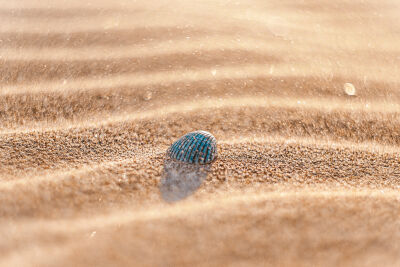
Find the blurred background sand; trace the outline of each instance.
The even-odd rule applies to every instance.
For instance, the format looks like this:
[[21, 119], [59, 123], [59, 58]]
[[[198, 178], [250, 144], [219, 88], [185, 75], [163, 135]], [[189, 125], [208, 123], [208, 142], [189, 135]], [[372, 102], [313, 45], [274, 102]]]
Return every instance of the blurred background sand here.
[[[347, 0], [193, 1], [176, 0], [126, 1], [41, 1], [1, 1], [0, 7], [0, 206], [0, 266], [7, 266], [325, 266], [400, 266], [400, 92], [399, 88], [400, 34], [400, 5], [398, 1]], [[219, 157], [206, 180], [195, 194], [176, 204], [166, 204], [160, 196], [158, 186], [162, 174], [165, 152], [169, 145], [185, 133], [199, 129], [210, 131], [218, 140]]]

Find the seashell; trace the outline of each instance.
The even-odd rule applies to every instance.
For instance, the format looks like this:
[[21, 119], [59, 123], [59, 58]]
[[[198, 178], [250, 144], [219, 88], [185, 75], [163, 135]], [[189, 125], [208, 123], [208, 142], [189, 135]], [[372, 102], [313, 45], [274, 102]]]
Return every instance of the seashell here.
[[167, 155], [172, 159], [187, 163], [198, 164], [205, 164], [213, 162], [217, 156], [217, 144], [216, 139], [213, 135], [208, 132], [204, 131], [196, 131], [187, 134], [183, 136], [176, 141], [171, 146], [167, 151]]
[[349, 83], [345, 83], [344, 85], [344, 89], [345, 93], [349, 96], [355, 96], [356, 94], [356, 90], [353, 84]]

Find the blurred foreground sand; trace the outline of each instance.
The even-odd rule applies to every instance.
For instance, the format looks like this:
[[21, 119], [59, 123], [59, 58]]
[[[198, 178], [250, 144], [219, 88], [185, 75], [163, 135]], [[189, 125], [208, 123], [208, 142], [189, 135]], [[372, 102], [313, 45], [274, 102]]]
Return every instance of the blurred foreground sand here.
[[[0, 266], [7, 266], [297, 266], [400, 266], [400, 91], [399, 86], [400, 30], [398, 1], [347, 0], [195, 1], [176, 0], [128, 1], [23, 1], [0, 1], [0, 162]], [[166, 149], [174, 140], [187, 132], [202, 129], [213, 133], [219, 142], [219, 157], [207, 179], [195, 194], [177, 204], [167, 204], [161, 199], [158, 188]], [[344, 89], [346, 83], [354, 84], [356, 96], [347, 95]], [[347, 85], [347, 94], [353, 94], [352, 88]]]

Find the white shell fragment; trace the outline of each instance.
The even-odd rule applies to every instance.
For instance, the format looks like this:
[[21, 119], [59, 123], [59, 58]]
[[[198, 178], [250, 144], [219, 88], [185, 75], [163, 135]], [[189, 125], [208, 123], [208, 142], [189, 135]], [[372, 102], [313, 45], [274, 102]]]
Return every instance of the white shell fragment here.
[[345, 83], [344, 86], [344, 91], [347, 95], [351, 96], [355, 96], [356, 94], [356, 90], [353, 84], [349, 83]]

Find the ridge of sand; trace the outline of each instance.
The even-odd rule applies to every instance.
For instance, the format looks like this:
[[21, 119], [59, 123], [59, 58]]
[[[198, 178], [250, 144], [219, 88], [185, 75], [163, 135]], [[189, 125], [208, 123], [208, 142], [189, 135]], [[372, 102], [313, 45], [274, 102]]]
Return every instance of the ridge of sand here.
[[105, 116], [102, 114], [98, 116], [71, 121], [65, 127], [64, 125], [68, 120], [61, 120], [61, 123], [51, 123], [44, 121], [33, 122], [30, 126], [28, 121], [24, 121], [25, 126], [17, 126], [15, 130], [5, 129], [0, 131], [1, 135], [17, 133], [30, 133], [45, 131], [57, 131], [71, 129], [81, 129], [105, 126], [113, 124], [128, 123], [140, 120], [146, 120], [158, 117], [165, 118], [169, 116], [176, 116], [180, 114], [194, 113], [199, 112], [204, 113], [209, 110], [216, 109], [222, 110], [236, 108], [262, 108], [266, 110], [272, 109], [292, 110], [299, 109], [307, 111], [320, 111], [327, 114], [343, 113], [343, 112], [382, 116], [387, 113], [389, 119], [394, 119], [398, 111], [400, 106], [397, 102], [379, 101], [374, 102], [362, 100], [358, 101], [350, 101], [342, 99], [335, 99], [310, 97], [306, 98], [298, 97], [277, 97], [273, 96], [267, 97], [261, 97], [244, 96], [240, 97], [227, 97], [223, 99], [212, 99], [206, 98], [174, 104], [165, 105], [159, 108], [147, 110], [138, 111], [123, 111], [122, 114], [114, 114]]
[[[79, 176], [83, 177], [91, 173], [101, 173], [107, 170], [121, 168], [135, 162], [148, 161], [149, 156], [154, 157], [159, 156], [163, 157], [166, 149], [165, 147], [156, 151], [150, 151], [145, 155], [140, 154], [112, 161], [113, 160], [102, 161], [82, 164], [70, 169], [43, 170], [41, 174], [40, 172], [34, 176], [29, 172], [17, 178], [13, 176], [7, 179], [3, 178], [0, 186], [0, 190], [12, 190], [16, 186], [26, 186], [31, 188], [43, 182], [57, 182], [61, 180]], [[219, 140], [218, 143], [222, 145], [233, 145], [233, 146], [249, 144], [278, 145], [298, 145], [304, 147], [308, 147], [316, 149], [331, 150], [346, 149], [353, 152], [357, 151], [387, 155], [392, 154], [398, 154], [400, 150], [399, 146], [391, 146], [368, 142], [360, 143], [345, 141], [338, 142], [334, 140], [297, 137], [288, 138], [283, 136], [270, 136], [266, 137], [254, 136], [251, 137], [241, 136], [225, 140]]]
[[[38, 243], [44, 248], [48, 248], [56, 252], [57, 258], [68, 258], [75, 254], [69, 255], [70, 247], [84, 248], [93, 253], [89, 248], [94, 246], [96, 249], [105, 250], [98, 241], [110, 240], [114, 231], [139, 235], [160, 234], [152, 228], [147, 226], [150, 222], [157, 222], [161, 229], [167, 228], [175, 232], [176, 228], [171, 225], [184, 223], [188, 226], [187, 230], [191, 232], [196, 228], [196, 220], [200, 222], [205, 221], [204, 214], [210, 214], [207, 219], [213, 222], [218, 219], [232, 234], [236, 233], [243, 237], [246, 246], [250, 245], [251, 231], [243, 231], [247, 224], [240, 223], [235, 218], [242, 218], [251, 214], [250, 222], [255, 226], [260, 226], [266, 224], [276, 229], [276, 224], [282, 224], [292, 231], [297, 229], [292, 229], [294, 220], [298, 220], [317, 229], [323, 229], [322, 220], [334, 212], [339, 212], [349, 218], [344, 221], [347, 227], [344, 233], [361, 241], [370, 241], [378, 238], [382, 241], [394, 241], [399, 236], [399, 232], [393, 231], [391, 236], [378, 234], [380, 229], [389, 229], [397, 222], [392, 218], [386, 216], [379, 220], [382, 226], [378, 229], [374, 230], [371, 223], [366, 219], [364, 229], [370, 231], [371, 237], [364, 236], [351, 225], [352, 213], [360, 211], [356, 206], [345, 206], [345, 201], [350, 201], [362, 203], [372, 211], [378, 211], [372, 205], [378, 201], [386, 208], [389, 202], [398, 202], [398, 193], [367, 191], [331, 192], [323, 192], [304, 191], [296, 192], [255, 193], [223, 196], [196, 202], [190, 201], [173, 206], [163, 207], [164, 213], [159, 213], [157, 208], [130, 213], [114, 214], [95, 218], [70, 221], [51, 221], [37, 222], [25, 225], [25, 230], [30, 232], [40, 230], [44, 235]], [[302, 214], [303, 209], [295, 211], [287, 203], [292, 199], [314, 207], [313, 212], [320, 212], [321, 220], [316, 219], [310, 215]], [[335, 236], [332, 230], [337, 228], [333, 220], [322, 236], [331, 242], [344, 244], [347, 240], [341, 236]], [[19, 251], [27, 258], [42, 261], [44, 252], [35, 250], [33, 245], [29, 245]], [[314, 232], [306, 226], [299, 226], [304, 230], [303, 239], [322, 244], [327, 244], [312, 237]], [[65, 238], [62, 250], [52, 245], [58, 241], [50, 237], [55, 234]], [[268, 242], [259, 243], [260, 247], [271, 249], [269, 243], [277, 238], [269, 231]], [[19, 258], [12, 254], [2, 259], [4, 263], [21, 262]], [[257, 209], [265, 214], [274, 214], [269, 223], [256, 211]], [[225, 207], [233, 206], [242, 207], [240, 212], [232, 213]], [[222, 238], [215, 232], [211, 232], [206, 236], [212, 240]], [[234, 248], [241, 249], [238, 245], [232, 244], [219, 249], [225, 251]], [[392, 255], [399, 250], [398, 246], [386, 251], [385, 255]], [[259, 254], [256, 258], [258, 262], [271, 261], [271, 258], [266, 258]], [[288, 255], [291, 260], [300, 259], [300, 256], [293, 252]], [[372, 215], [368, 212], [362, 212], [357, 215], [367, 219]], [[84, 259], [80, 256], [74, 260], [80, 265], [84, 265]], [[141, 258], [141, 263], [158, 261], [155, 259]], [[274, 245], [280, 248], [287, 244], [282, 240]], [[123, 246], [120, 240], [115, 239], [117, 248]], [[382, 254], [372, 253], [383, 261]], [[170, 253], [172, 252], [161, 244], [159, 246]], [[174, 237], [182, 242], [183, 236]], [[133, 242], [134, 249], [137, 249], [137, 243]], [[328, 212], [322, 212], [324, 208], [328, 208]], [[373, 248], [367, 247], [369, 251], [373, 252]], [[97, 246], [92, 242], [97, 239]], [[93, 257], [91, 253], [85, 257]], [[21, 237], [27, 236], [20, 232]], [[334, 250], [339, 252], [339, 246]], [[49, 260], [56, 260], [52, 256]], [[82, 241], [77, 244], [77, 239]], [[311, 247], [306, 251], [312, 251]], [[308, 260], [302, 260], [305, 264]], [[207, 265], [211, 264], [207, 260]]]

